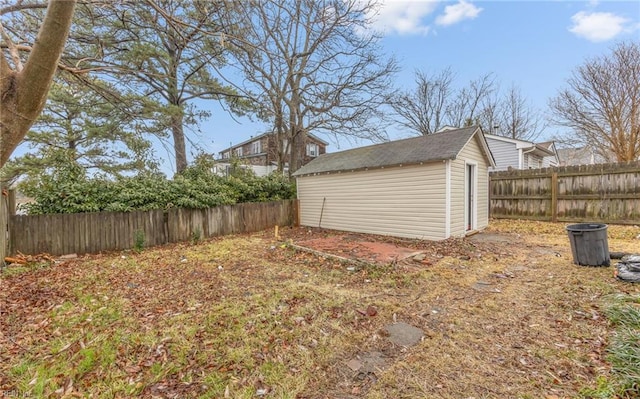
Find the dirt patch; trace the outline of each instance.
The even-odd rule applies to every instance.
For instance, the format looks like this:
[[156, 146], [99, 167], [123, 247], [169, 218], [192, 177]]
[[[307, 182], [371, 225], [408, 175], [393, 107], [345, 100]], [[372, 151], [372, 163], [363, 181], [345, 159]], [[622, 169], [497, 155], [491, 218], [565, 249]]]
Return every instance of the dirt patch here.
[[513, 235], [509, 235], [493, 233], [479, 233], [467, 239], [463, 238], [451, 238], [440, 241], [430, 241], [383, 236], [360, 233], [349, 233], [317, 228], [302, 227], [284, 230], [283, 238], [299, 246], [341, 257], [373, 264], [394, 264], [399, 263], [405, 265], [430, 265], [445, 257], [449, 256], [466, 260], [488, 256], [506, 256], [510, 255], [509, 246], [503, 245], [514, 240]]
[[421, 253], [415, 249], [400, 246], [389, 243], [377, 241], [366, 241], [367, 237], [351, 234], [347, 235], [339, 234], [308, 240], [300, 241], [295, 244], [318, 251], [325, 252], [350, 259], [363, 261], [369, 263], [373, 263], [382, 264], [401, 261]]
[[502, 234], [487, 232], [480, 232], [473, 235], [467, 239], [472, 242], [493, 243], [507, 243], [513, 241], [514, 238], [513, 235]]

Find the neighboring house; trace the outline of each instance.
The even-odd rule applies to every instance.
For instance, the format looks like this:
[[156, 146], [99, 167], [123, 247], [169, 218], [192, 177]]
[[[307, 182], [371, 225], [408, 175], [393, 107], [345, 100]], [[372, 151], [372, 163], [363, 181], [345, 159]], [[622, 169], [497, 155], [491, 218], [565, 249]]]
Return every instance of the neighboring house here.
[[488, 225], [488, 167], [496, 165], [480, 127], [470, 127], [322, 155], [294, 173], [296, 177], [299, 203], [299, 219], [301, 225], [367, 233], [432, 240], [439, 240], [454, 236], [463, 236], [469, 232], [481, 229]]
[[560, 165], [555, 145], [553, 141], [538, 143], [489, 134], [484, 135], [497, 164], [495, 168], [489, 170], [496, 171], [508, 170], [509, 168], [518, 169], [533, 169], [556, 166]]
[[583, 165], [605, 163], [609, 162], [605, 158], [598, 154], [593, 149], [586, 147], [582, 147], [578, 148], [562, 148], [557, 151], [560, 162], [560, 166]]
[[[219, 156], [217, 162], [217, 173], [226, 174], [229, 169], [231, 159], [236, 159], [240, 160], [243, 167], [250, 168], [259, 176], [264, 176], [269, 174], [277, 169], [278, 153], [278, 143], [275, 133], [264, 133], [264, 134], [254, 137], [225, 149], [219, 152]], [[300, 164], [304, 165], [322, 154], [326, 153], [327, 142], [313, 135], [308, 133], [305, 142], [305, 152]], [[287, 141], [282, 142], [282, 148], [288, 148], [287, 153], [291, 153]], [[285, 170], [288, 169], [286, 164]]]

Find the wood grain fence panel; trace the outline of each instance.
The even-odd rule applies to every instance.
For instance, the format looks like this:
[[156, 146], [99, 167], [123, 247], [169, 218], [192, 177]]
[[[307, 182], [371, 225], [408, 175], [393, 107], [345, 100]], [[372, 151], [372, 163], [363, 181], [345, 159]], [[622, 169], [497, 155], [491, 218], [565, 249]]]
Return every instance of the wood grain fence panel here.
[[241, 214], [241, 203], [233, 207], [231, 205], [227, 205], [223, 206], [223, 210], [224, 214], [223, 220], [225, 221], [225, 225], [223, 228], [222, 233], [223, 235], [230, 234], [235, 234], [241, 232], [242, 215]]
[[90, 245], [91, 239], [90, 232], [91, 224], [87, 214], [79, 214], [77, 218], [73, 218], [77, 224], [77, 235], [81, 243], [76, 249], [83, 249], [80, 251], [73, 251], [74, 254], [78, 252], [82, 253], [87, 251], [88, 246]]
[[207, 208], [204, 213], [204, 218], [206, 219], [207, 227], [207, 233], [203, 236], [207, 238], [216, 236], [217, 229], [218, 229], [217, 223], [216, 216], [214, 209], [218, 208]]
[[106, 251], [110, 251], [117, 250], [116, 237], [117, 234], [115, 220], [115, 213], [110, 213], [109, 215], [104, 217], [102, 227], [105, 231], [105, 242], [103, 248]]
[[99, 225], [100, 222], [97, 213], [88, 213], [87, 215], [89, 238], [88, 237], [87, 253], [94, 253], [99, 252], [99, 247], [101, 236], [101, 232], [102, 230]]
[[217, 221], [216, 231], [215, 235], [219, 236], [227, 234], [231, 234], [231, 217], [229, 212], [230, 206], [221, 206], [215, 208], [217, 213], [216, 217], [218, 218]]
[[117, 250], [117, 234], [116, 229], [117, 212], [104, 212], [106, 213], [101, 213], [101, 217], [99, 227], [101, 230], [102, 241], [100, 247], [100, 251], [112, 251]]
[[176, 224], [176, 220], [179, 216], [178, 213], [178, 209], [169, 209], [167, 212], [167, 224], [168, 226], [172, 226], [169, 230], [169, 242], [176, 242], [178, 241], [177, 234], [177, 229], [175, 228]]
[[8, 227], [10, 213], [9, 210], [9, 200], [8, 195], [5, 195], [6, 192], [4, 187], [0, 184], [0, 266], [4, 266], [4, 259], [7, 255], [10, 249], [8, 236], [9, 232]]
[[59, 233], [59, 235], [63, 234], [68, 235], [69, 238], [62, 240], [62, 245], [61, 252], [67, 253], [71, 253], [71, 251], [76, 247], [74, 242], [78, 232], [77, 223], [75, 218], [68, 220], [65, 231]]
[[160, 210], [149, 211], [146, 225], [145, 230], [150, 237], [149, 245], [152, 246], [160, 245], [167, 242], [166, 231], [164, 224], [164, 212]]
[[243, 233], [253, 231], [253, 229], [260, 225], [259, 215], [254, 215], [253, 212], [254, 204], [249, 203], [247, 204], [243, 204], [243, 214], [242, 212], [243, 220]]
[[161, 245], [170, 242], [188, 241], [199, 235], [201, 238], [238, 233], [259, 231], [277, 225], [288, 225], [295, 222], [296, 200], [289, 200], [267, 203], [254, 203], [229, 205], [208, 209], [178, 209], [130, 212], [132, 213], [113, 212], [45, 215], [8, 215], [10, 243], [7, 253], [14, 254], [18, 251], [27, 254], [48, 253], [54, 255], [73, 253], [79, 254], [128, 249], [134, 247], [136, 236], [140, 231], [144, 236], [146, 246]]
[[580, 165], [576, 166], [502, 172], [494, 172], [490, 174], [490, 198], [491, 216], [495, 218], [518, 218], [555, 221], [593, 221], [609, 223], [640, 224], [640, 162], [623, 164]]
[[245, 232], [245, 217], [244, 212], [246, 204], [238, 204], [236, 209], [230, 207], [230, 214], [232, 218], [233, 222], [233, 228], [232, 226], [233, 234], [239, 234]]
[[144, 227], [144, 222], [139, 212], [130, 212], [128, 214], [131, 228], [130, 233], [129, 240], [130, 248], [134, 248], [136, 243], [136, 236], [141, 235], [146, 242], [146, 233]]

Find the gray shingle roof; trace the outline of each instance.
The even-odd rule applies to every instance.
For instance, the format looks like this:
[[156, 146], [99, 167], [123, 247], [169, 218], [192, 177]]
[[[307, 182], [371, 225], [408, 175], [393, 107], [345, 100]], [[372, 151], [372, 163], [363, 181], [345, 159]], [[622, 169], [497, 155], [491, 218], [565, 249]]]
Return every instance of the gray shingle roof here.
[[464, 146], [479, 128], [474, 125], [473, 127], [449, 130], [424, 136], [394, 141], [332, 153], [323, 154], [298, 170], [292, 175], [297, 176], [327, 172], [347, 171], [368, 168], [376, 168], [386, 166], [417, 164], [423, 162], [431, 162], [451, 159], [455, 159]]

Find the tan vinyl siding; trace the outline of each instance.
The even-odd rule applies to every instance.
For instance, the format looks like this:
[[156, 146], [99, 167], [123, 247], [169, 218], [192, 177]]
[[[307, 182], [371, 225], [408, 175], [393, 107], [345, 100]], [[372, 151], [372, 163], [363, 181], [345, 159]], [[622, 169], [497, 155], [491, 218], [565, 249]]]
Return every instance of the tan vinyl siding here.
[[451, 212], [450, 221], [450, 236], [460, 236], [465, 234], [464, 222], [465, 218], [464, 210], [465, 201], [464, 197], [465, 193], [465, 161], [459, 158], [451, 162], [451, 199], [450, 208]]
[[445, 162], [437, 162], [430, 164], [388, 168], [364, 171], [336, 173], [313, 176], [305, 176], [298, 178], [298, 196], [300, 200], [300, 221], [302, 225], [348, 231], [353, 231], [402, 237], [438, 240], [445, 238]]
[[476, 135], [463, 149], [458, 156], [456, 160], [452, 161], [451, 170], [451, 228], [450, 232], [451, 236], [460, 236], [464, 235], [466, 231], [464, 223], [465, 219], [465, 166], [467, 162], [476, 163], [476, 174], [477, 178], [476, 193], [477, 210], [476, 221], [476, 228], [479, 229], [485, 228], [488, 224], [488, 163], [482, 151]]

